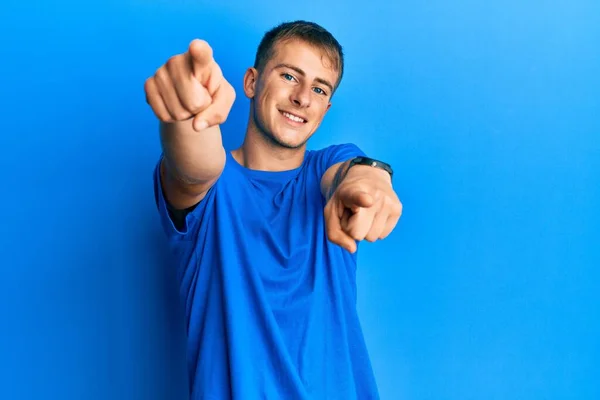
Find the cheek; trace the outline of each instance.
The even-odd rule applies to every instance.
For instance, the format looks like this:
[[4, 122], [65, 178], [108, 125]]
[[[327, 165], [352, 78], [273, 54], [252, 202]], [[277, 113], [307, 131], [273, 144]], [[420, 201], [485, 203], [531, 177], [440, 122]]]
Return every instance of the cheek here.
[[260, 114], [264, 115], [266, 111], [267, 109], [268, 111], [268, 98], [267, 94], [263, 91], [261, 91], [258, 95], [256, 99], [256, 111]]
[[261, 105], [266, 106], [273, 103], [274, 102], [276, 102], [277, 96], [277, 91], [272, 89], [273, 88], [264, 87], [259, 96]]
[[314, 121], [315, 125], [319, 125], [322, 121], [326, 114], [327, 110], [327, 106], [323, 106], [319, 105], [319, 109], [317, 113], [315, 113], [315, 116]]

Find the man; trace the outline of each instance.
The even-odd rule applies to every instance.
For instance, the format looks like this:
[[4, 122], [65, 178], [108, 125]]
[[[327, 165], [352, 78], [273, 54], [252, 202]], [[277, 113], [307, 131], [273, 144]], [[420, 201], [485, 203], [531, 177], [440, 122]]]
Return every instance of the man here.
[[219, 127], [227, 118], [236, 94], [224, 77], [206, 41], [193, 40], [186, 52], [170, 58], [145, 84], [147, 100], [159, 120], [163, 152], [154, 174], [156, 202], [173, 253], [187, 318], [188, 358], [192, 399], [378, 399], [378, 393], [356, 310], [356, 253], [358, 240], [376, 241], [389, 235], [401, 215], [401, 204], [392, 187], [391, 169], [386, 163], [368, 159], [354, 144], [336, 145], [317, 151], [306, 151], [306, 144], [331, 106], [331, 99], [343, 75], [343, 51], [336, 39], [318, 24], [302, 21], [280, 24], [265, 34], [258, 49], [254, 66], [246, 71], [243, 82], [244, 93], [251, 101], [246, 135], [241, 147], [229, 153], [223, 149]]

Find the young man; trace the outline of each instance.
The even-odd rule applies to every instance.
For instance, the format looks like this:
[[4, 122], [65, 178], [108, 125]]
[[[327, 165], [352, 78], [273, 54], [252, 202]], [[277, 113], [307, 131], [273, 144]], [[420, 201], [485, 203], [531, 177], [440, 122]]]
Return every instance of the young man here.
[[392, 187], [391, 168], [383, 162], [369, 159], [354, 144], [336, 145], [317, 151], [306, 151], [306, 144], [331, 106], [331, 99], [343, 76], [343, 51], [334, 37], [319, 25], [303, 21], [281, 24], [266, 33], [259, 46], [254, 66], [246, 71], [242, 87], [251, 104], [245, 139], [241, 147], [229, 153], [223, 149], [219, 127], [226, 119], [236, 96], [231, 85], [225, 80], [207, 42], [194, 40], [187, 51], [171, 58], [145, 83], [146, 99], [159, 120], [163, 152], [154, 174], [156, 202], [172, 250], [187, 318], [188, 358], [192, 399], [378, 399], [378, 393], [356, 310], [356, 253], [358, 240], [376, 241], [389, 235], [401, 215], [401, 204]]

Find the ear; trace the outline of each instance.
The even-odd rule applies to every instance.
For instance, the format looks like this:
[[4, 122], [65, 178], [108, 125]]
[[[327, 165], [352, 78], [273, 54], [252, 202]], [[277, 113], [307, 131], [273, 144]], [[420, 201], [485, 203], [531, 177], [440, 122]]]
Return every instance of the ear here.
[[255, 68], [251, 67], [247, 69], [245, 74], [243, 83], [245, 95], [250, 99], [254, 98], [256, 91], [256, 87], [258, 79], [258, 72]]
[[331, 107], [332, 103], [330, 101], [327, 105], [325, 113], [327, 113]]

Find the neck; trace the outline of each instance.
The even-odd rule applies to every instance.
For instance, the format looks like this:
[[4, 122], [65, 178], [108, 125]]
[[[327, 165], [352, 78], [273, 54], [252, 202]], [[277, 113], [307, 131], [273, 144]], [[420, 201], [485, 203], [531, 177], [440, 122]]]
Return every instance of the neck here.
[[253, 119], [250, 115], [244, 141], [241, 147], [231, 152], [238, 163], [249, 169], [274, 172], [290, 170], [300, 167], [303, 161], [306, 149], [306, 145], [296, 148], [287, 148], [275, 142], [259, 130]]

